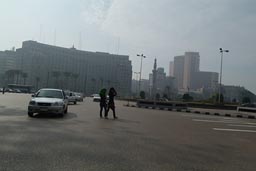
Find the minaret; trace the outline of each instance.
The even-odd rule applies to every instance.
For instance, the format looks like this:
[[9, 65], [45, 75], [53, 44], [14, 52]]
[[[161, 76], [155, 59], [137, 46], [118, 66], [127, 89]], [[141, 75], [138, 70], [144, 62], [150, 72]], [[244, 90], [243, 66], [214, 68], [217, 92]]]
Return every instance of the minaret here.
[[153, 72], [153, 84], [152, 93], [152, 97], [155, 101], [156, 93], [156, 84], [157, 70], [157, 59], [155, 58], [154, 64], [154, 68], [152, 72]]

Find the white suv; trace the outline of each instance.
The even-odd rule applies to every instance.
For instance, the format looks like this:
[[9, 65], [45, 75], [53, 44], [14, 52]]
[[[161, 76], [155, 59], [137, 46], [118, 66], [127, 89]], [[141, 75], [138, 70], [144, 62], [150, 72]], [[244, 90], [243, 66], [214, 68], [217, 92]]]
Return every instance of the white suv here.
[[57, 89], [40, 89], [38, 92], [33, 95], [32, 94], [32, 98], [29, 103], [28, 108], [28, 115], [29, 117], [33, 117], [33, 114], [36, 113], [42, 113], [59, 114], [63, 116], [68, 110], [68, 100], [63, 90]]

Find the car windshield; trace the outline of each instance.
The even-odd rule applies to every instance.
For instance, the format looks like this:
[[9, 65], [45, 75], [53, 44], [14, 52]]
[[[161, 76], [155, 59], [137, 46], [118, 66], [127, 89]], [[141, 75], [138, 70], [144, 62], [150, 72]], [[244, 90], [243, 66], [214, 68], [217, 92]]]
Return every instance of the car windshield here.
[[62, 99], [63, 97], [63, 95], [61, 91], [53, 90], [41, 90], [37, 93], [36, 97], [41, 97], [54, 98], [58, 98]]

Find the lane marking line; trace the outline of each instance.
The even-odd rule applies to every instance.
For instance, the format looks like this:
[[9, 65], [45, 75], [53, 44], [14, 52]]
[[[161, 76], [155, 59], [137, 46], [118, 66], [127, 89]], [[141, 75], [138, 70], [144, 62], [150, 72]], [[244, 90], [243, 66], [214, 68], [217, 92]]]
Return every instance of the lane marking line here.
[[255, 126], [251, 125], [243, 125], [233, 124], [229, 124], [228, 126], [241, 127], [247, 127], [252, 128], [256, 128], [256, 124]]
[[256, 123], [251, 123], [245, 122], [244, 124], [252, 125], [256, 125]]
[[234, 120], [235, 121], [228, 120], [224, 121], [210, 120], [205, 120], [197, 119], [193, 119], [193, 121], [198, 122], [204, 122], [217, 123], [240, 123], [242, 122], [237, 122]]
[[256, 133], [256, 130], [247, 130], [233, 129], [228, 129], [218, 128], [214, 128], [212, 129], [216, 131], [220, 131], [233, 132], [243, 132], [252, 133]]

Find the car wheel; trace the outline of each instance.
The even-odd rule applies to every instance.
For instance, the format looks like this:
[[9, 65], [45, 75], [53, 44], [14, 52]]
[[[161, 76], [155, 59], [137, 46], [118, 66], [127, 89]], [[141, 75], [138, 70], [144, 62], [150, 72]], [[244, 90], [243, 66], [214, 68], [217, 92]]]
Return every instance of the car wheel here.
[[77, 104], [76, 100], [75, 102], [74, 100], [74, 104]]
[[32, 112], [28, 112], [28, 115], [29, 117], [33, 117], [33, 113]]

